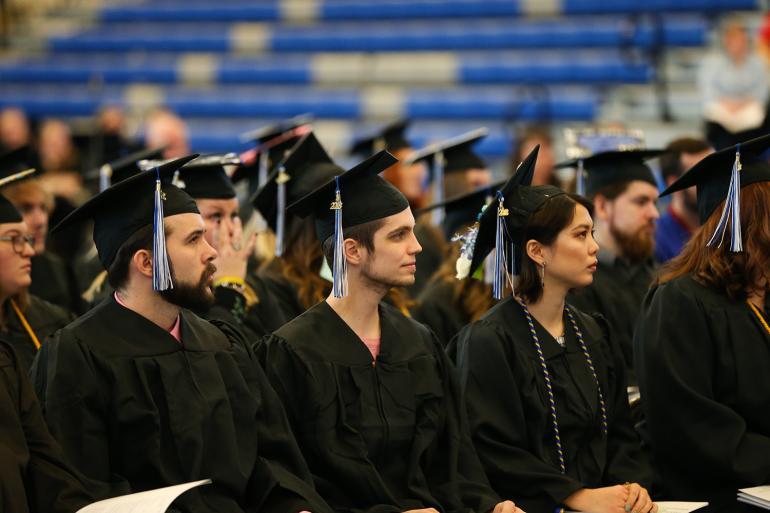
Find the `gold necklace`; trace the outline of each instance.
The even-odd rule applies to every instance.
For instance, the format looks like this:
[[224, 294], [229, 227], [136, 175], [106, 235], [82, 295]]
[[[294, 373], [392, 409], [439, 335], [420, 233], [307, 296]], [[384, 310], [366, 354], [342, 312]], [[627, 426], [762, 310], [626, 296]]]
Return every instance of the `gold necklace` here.
[[770, 327], [766, 321], [764, 317], [758, 308], [751, 301], [747, 300], [747, 303], [758, 319], [764, 328], [766, 332], [770, 335]]

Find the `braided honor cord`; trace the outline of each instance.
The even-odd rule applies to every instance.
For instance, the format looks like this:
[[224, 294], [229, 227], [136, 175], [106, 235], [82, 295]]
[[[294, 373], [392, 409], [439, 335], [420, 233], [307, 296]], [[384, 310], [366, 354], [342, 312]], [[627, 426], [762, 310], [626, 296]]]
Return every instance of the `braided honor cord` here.
[[[553, 426], [555, 441], [559, 462], [561, 474], [566, 474], [566, 468], [557, 415], [556, 406], [551, 377], [546, 364], [539, 338], [535, 329], [534, 322], [530, 313], [526, 305], [523, 301], [519, 300], [525, 314], [530, 332], [538, 357], [543, 373], [547, 391], [551, 417]], [[603, 395], [594, 366], [581, 332], [569, 307], [565, 306], [565, 310], [572, 326], [587, 362], [588, 366], [598, 390], [598, 396], [601, 415], [602, 433], [607, 436], [608, 426], [606, 408]]]

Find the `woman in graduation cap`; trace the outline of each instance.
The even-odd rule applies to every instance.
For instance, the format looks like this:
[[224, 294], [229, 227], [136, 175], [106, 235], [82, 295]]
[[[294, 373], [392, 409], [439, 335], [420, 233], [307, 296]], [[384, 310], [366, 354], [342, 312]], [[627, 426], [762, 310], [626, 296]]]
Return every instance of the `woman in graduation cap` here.
[[764, 154], [770, 146], [770, 135], [708, 155], [663, 193], [668, 194], [695, 185], [701, 226], [678, 257], [666, 266], [645, 300], [634, 347], [646, 423], [657, 467], [669, 494], [677, 499], [708, 500], [714, 511], [738, 511], [734, 496], [738, 488], [770, 484], [770, 328], [768, 324], [768, 273], [770, 257], [770, 167]]
[[[28, 226], [24, 221], [22, 215], [9, 200], [0, 195], [0, 333], [14, 348], [19, 358], [24, 372], [29, 368], [37, 352], [45, 338], [72, 320], [73, 316], [62, 308], [47, 302], [29, 293], [31, 282], [32, 258], [34, 254], [34, 238], [29, 232]], [[0, 180], [0, 188], [17, 182], [32, 174], [34, 170], [26, 171], [6, 176]]]
[[610, 339], [603, 320], [580, 312], [564, 302], [569, 289], [590, 285], [596, 268], [598, 247], [592, 235], [591, 203], [550, 185], [528, 186], [535, 166], [523, 166], [498, 193], [496, 200], [482, 214], [470, 263], [467, 254], [462, 255], [470, 272], [475, 271], [493, 248], [493, 295], [501, 299], [512, 274], [521, 274], [514, 293], [489, 310], [480, 320], [465, 327], [448, 348], [457, 366], [474, 443], [492, 485], [501, 496], [516, 496], [528, 512], [550, 513], [561, 508], [598, 513], [648, 512], [657, 510], [646, 489], [650, 475], [630, 420], [622, 354], [617, 342]]

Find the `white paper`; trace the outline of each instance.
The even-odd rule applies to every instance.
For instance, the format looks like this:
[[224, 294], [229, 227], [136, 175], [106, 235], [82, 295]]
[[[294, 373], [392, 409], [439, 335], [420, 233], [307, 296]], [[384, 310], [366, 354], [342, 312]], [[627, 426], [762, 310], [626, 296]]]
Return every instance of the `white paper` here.
[[198, 486], [211, 483], [211, 479], [207, 479], [132, 494], [108, 499], [94, 503], [80, 509], [77, 513], [164, 513], [175, 499], [188, 490]]
[[738, 495], [738, 501], [756, 506], [761, 508], [770, 510], [770, 486], [766, 485], [767, 486], [762, 486], [740, 489]]
[[[658, 506], [658, 513], [689, 513], [695, 511], [708, 505], [708, 502], [692, 502], [670, 501], [654, 501]], [[580, 513], [576, 512], [568, 511], [564, 513]]]
[[693, 502], [671, 501], [654, 501], [658, 506], [658, 513], [689, 513], [695, 511], [708, 505], [708, 502]]

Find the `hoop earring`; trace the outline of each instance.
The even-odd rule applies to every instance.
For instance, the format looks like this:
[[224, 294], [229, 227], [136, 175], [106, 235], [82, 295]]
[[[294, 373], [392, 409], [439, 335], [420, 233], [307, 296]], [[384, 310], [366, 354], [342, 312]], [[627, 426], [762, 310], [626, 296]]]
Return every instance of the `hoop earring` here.
[[545, 263], [542, 263], [541, 266], [541, 285], [543, 289], [545, 285], [544, 281], [545, 275], [545, 270], [546, 266]]

